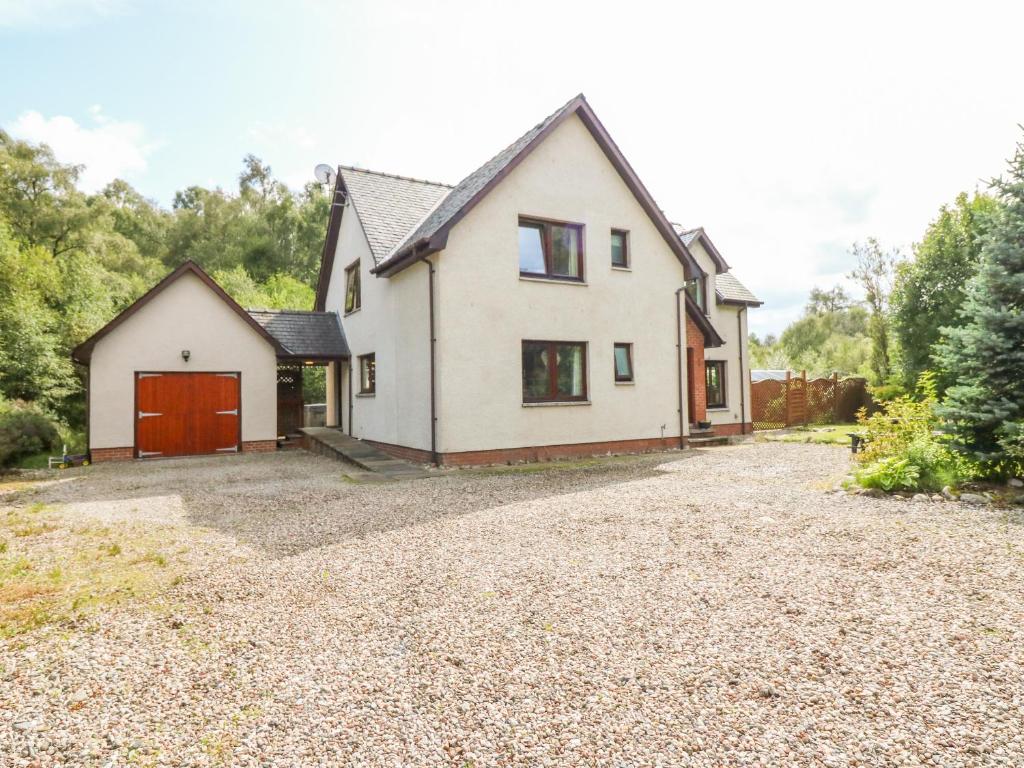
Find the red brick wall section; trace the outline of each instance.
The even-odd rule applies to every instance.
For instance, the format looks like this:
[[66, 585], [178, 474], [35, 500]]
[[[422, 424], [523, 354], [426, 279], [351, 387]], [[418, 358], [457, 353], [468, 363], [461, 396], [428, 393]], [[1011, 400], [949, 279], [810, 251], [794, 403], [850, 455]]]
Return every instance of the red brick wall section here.
[[730, 424], [714, 424], [713, 429], [716, 436], [733, 436], [753, 433], [753, 425], [750, 423], [743, 424], [739, 423], [734, 423]]
[[95, 448], [90, 451], [90, 460], [95, 463], [130, 460], [134, 458], [134, 447], [117, 447], [115, 448]]
[[260, 453], [273, 452], [277, 450], [277, 445], [276, 440], [261, 440], [257, 441], [246, 441], [242, 443], [242, 449], [243, 453]]
[[363, 441], [378, 448], [398, 458], [415, 463], [424, 464], [433, 464], [433, 459], [430, 451], [402, 446], [378, 442], [371, 440], [365, 440]]
[[692, 350], [693, 371], [689, 373], [688, 379], [693, 381], [693, 394], [694, 412], [689, 414], [689, 422], [693, 424], [706, 420], [706, 398], [705, 375], [704, 342], [704, 335], [688, 314], [686, 320], [686, 338], [687, 348]]

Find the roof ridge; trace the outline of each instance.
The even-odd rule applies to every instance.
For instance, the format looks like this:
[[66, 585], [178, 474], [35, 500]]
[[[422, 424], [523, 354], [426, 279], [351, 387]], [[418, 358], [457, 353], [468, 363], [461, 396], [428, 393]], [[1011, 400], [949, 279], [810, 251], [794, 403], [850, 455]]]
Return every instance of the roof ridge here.
[[254, 307], [245, 309], [248, 312], [263, 312], [281, 314], [285, 313], [296, 314], [330, 315], [335, 313], [327, 311], [309, 310], [285, 309], [274, 309], [268, 308]]
[[455, 186], [445, 183], [380, 171], [341, 164], [339, 164], [338, 169], [354, 171], [379, 176], [432, 185], [451, 189]]

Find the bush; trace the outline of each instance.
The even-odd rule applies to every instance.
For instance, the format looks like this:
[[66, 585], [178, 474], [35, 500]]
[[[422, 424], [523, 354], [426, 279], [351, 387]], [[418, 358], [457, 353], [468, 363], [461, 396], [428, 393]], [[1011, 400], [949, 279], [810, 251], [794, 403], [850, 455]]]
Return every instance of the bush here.
[[0, 405], [0, 467], [10, 467], [26, 457], [59, 448], [60, 437], [57, 427], [53, 421], [44, 414], [28, 406], [14, 404], [12, 405]]
[[928, 372], [921, 375], [918, 386], [919, 399], [902, 396], [880, 404], [880, 410], [868, 417], [863, 410], [858, 417], [859, 424], [865, 429], [867, 444], [860, 457], [863, 466], [853, 474], [861, 486], [880, 488], [887, 491], [899, 489], [936, 491], [947, 485], [954, 486], [972, 477], [975, 469], [966, 458], [950, 449], [948, 437], [939, 432], [940, 421], [935, 411], [937, 402], [934, 375]]

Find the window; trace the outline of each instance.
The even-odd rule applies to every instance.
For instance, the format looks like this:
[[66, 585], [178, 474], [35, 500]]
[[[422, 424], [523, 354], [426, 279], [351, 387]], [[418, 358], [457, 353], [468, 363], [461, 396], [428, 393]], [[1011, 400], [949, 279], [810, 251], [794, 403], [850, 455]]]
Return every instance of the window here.
[[583, 281], [583, 226], [576, 224], [565, 224], [521, 219], [519, 223], [519, 257], [520, 275], [537, 276], [558, 279]]
[[614, 343], [615, 382], [633, 382], [632, 350], [632, 345], [628, 343]]
[[706, 361], [706, 408], [726, 408], [725, 378], [725, 361]]
[[360, 276], [359, 264], [358, 260], [346, 268], [345, 273], [346, 282], [345, 305], [345, 312], [349, 313], [359, 309], [361, 305]]
[[582, 401], [586, 399], [586, 344], [581, 342], [522, 341], [522, 352], [523, 402], [538, 402]]
[[629, 268], [628, 237], [628, 231], [612, 229], [611, 232], [611, 263], [613, 267], [625, 268]]
[[685, 281], [685, 288], [686, 291], [701, 310], [706, 314], [708, 311], [706, 297], [707, 287], [705, 275]]
[[359, 356], [360, 370], [360, 394], [375, 394], [375, 353]]

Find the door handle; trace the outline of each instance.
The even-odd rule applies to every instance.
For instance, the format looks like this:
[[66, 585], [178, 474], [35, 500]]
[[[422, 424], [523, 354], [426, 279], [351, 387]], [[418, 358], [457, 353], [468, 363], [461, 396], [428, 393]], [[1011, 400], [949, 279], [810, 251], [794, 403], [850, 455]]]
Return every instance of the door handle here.
[[140, 419], [148, 417], [152, 417], [164, 415], [162, 413], [152, 412], [138, 411], [138, 418]]
[[233, 415], [238, 416], [238, 408], [230, 410], [224, 410], [216, 411], [216, 415]]

